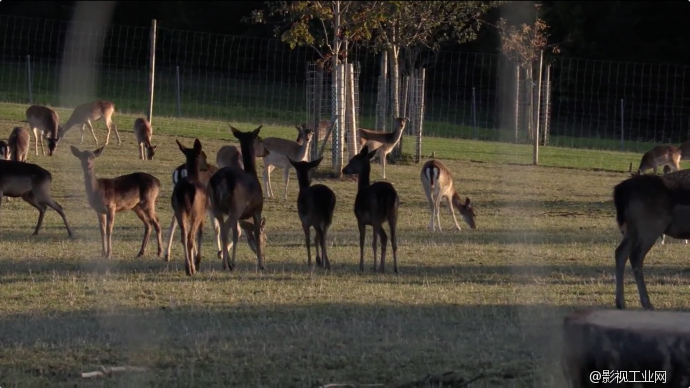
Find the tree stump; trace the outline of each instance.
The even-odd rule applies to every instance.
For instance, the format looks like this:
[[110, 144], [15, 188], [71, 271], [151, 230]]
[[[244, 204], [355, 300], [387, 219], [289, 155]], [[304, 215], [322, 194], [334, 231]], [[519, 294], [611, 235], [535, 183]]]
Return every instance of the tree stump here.
[[564, 334], [563, 372], [570, 387], [592, 387], [604, 385], [614, 387], [638, 387], [651, 386], [690, 387], [690, 313], [634, 310], [586, 310], [573, 312], [564, 319]]

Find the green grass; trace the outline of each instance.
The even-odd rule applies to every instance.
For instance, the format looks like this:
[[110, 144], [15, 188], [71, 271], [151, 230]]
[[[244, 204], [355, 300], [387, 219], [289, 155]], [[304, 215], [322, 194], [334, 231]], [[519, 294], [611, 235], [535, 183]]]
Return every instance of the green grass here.
[[[80, 146], [78, 128], [68, 133], [53, 157], [35, 156], [32, 148], [28, 160], [53, 172], [52, 196], [63, 206], [78, 239], [70, 241], [57, 213], [48, 211], [40, 236], [31, 237], [38, 213], [22, 200], [3, 201], [0, 215], [0, 387], [100, 385], [112, 386], [312, 386], [319, 383], [401, 383], [453, 370], [467, 378], [485, 374], [474, 386], [564, 387], [560, 363], [562, 318], [570, 311], [588, 307], [613, 308], [613, 252], [619, 241], [611, 198], [612, 187], [627, 176], [628, 162], [639, 162], [640, 154], [542, 148], [542, 166], [513, 165], [532, 161], [529, 146], [463, 140], [424, 138], [424, 155], [434, 152], [453, 172], [457, 190], [476, 204], [478, 230], [455, 231], [446, 209], [442, 211], [443, 232], [428, 232], [429, 213], [419, 179], [419, 165], [389, 164], [386, 173], [400, 195], [399, 238], [399, 275], [393, 274], [389, 249], [386, 275], [372, 273], [371, 230], [367, 230], [365, 273], [358, 273], [358, 239], [352, 206], [357, 184], [348, 180], [315, 180], [331, 186], [338, 198], [329, 241], [332, 272], [307, 271], [304, 240], [296, 210], [297, 184], [292, 170], [287, 202], [282, 200], [281, 173], [273, 173], [273, 186], [278, 198], [264, 201], [268, 238], [266, 273], [254, 273], [255, 259], [243, 239], [239, 245], [237, 272], [223, 272], [208, 223], [200, 272], [191, 278], [184, 275], [183, 255], [177, 231], [170, 264], [155, 256], [155, 239], [150, 242], [146, 256], [136, 259], [144, 227], [132, 211], [116, 215], [112, 260], [102, 260], [97, 218], [86, 201], [80, 164], [67, 148], [96, 149], [88, 132]], [[97, 177], [112, 177], [135, 171], [150, 172], [164, 182], [157, 209], [166, 240], [170, 217], [171, 171], [184, 160], [173, 139], [191, 146], [193, 137], [199, 137], [209, 157], [228, 142], [236, 143], [224, 122], [154, 118], [154, 144], [159, 144], [154, 161], [141, 161], [130, 129], [135, 116], [115, 114], [125, 144], [111, 143], [96, 163]], [[682, 242], [673, 240], [649, 253], [645, 268], [650, 297], [658, 309], [689, 309], [690, 291]], [[92, 383], [79, 376], [102, 366], [134, 365], [150, 367], [148, 372], [123, 374]], [[22, 120], [26, 105], [0, 105], [0, 128], [7, 133]], [[629, 308], [639, 308], [638, 296], [629, 270], [626, 276], [626, 298]], [[294, 138], [294, 129], [267, 124], [260, 135]], [[381, 180], [380, 165], [373, 165], [372, 180]], [[261, 123], [234, 123], [246, 131]], [[105, 133], [99, 121], [96, 132], [102, 145]], [[70, 110], [58, 109], [64, 123]], [[411, 151], [412, 139], [405, 139], [406, 151]]]

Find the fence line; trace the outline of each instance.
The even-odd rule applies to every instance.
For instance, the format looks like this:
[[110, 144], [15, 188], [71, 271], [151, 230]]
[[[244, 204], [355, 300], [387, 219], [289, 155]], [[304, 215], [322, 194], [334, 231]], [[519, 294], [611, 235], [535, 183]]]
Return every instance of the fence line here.
[[[314, 120], [313, 108], [308, 108], [308, 67], [318, 58], [311, 48], [291, 49], [277, 39], [254, 38], [175, 30], [158, 27], [156, 44], [155, 115], [251, 122], [259, 117], [264, 122], [292, 126]], [[617, 62], [576, 58], [557, 57], [546, 60], [540, 113], [543, 142], [551, 146], [617, 150], [645, 150], [655, 143], [679, 143], [690, 138], [690, 66]], [[148, 47], [150, 27], [113, 25], [108, 27], [85, 23], [73, 24], [72, 35], [80, 48], [64, 52], [66, 35], [71, 22], [0, 16], [0, 101], [71, 106], [82, 103], [85, 95], [113, 100], [121, 111], [143, 113], [147, 108]], [[508, 142], [525, 142], [525, 130], [516, 114], [516, 90], [520, 92], [518, 103], [524, 104], [528, 85], [516, 85], [517, 72], [514, 64], [498, 54], [441, 51], [423, 53], [415, 60], [415, 68], [425, 68], [424, 103], [424, 136], [460, 138]], [[350, 61], [357, 64], [357, 126], [373, 128], [377, 125], [377, 96], [381, 79], [381, 56], [356, 48], [349, 56]], [[90, 76], [62, 69], [64, 61], [93, 69]], [[102, 48], [102, 57], [94, 63], [85, 54], [94, 47]], [[412, 73], [406, 63], [402, 63], [403, 79]], [[331, 108], [326, 100], [317, 107], [323, 112]]]

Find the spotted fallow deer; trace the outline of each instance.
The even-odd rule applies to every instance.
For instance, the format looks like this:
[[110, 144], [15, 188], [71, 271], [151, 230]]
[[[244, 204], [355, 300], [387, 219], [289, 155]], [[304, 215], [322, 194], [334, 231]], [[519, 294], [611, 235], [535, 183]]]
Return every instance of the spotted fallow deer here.
[[376, 268], [377, 234], [381, 241], [381, 261], [379, 271], [385, 273], [385, 262], [386, 248], [388, 237], [383, 228], [383, 223], [388, 222], [390, 229], [390, 234], [394, 263], [394, 272], [398, 274], [397, 257], [397, 226], [399, 202], [399, 197], [393, 185], [388, 182], [376, 182], [370, 185], [370, 161], [377, 151], [369, 151], [366, 144], [359, 153], [353, 157], [343, 169], [341, 173], [351, 175], [358, 174], [358, 191], [356, 195], [354, 206], [354, 212], [357, 219], [360, 239], [360, 271], [364, 271], [364, 244], [366, 233], [366, 226], [370, 224], [373, 228], [372, 244], [374, 259], [374, 271]]
[[135, 138], [139, 148], [140, 160], [151, 160], [155, 154], [156, 145], [152, 145], [151, 142], [153, 131], [150, 122], [144, 118], [137, 118], [134, 123], [133, 130]]
[[73, 155], [80, 160], [84, 175], [85, 190], [89, 204], [98, 216], [102, 242], [103, 254], [105, 258], [110, 258], [112, 253], [112, 233], [116, 213], [131, 209], [144, 223], [145, 229], [141, 249], [136, 257], [140, 257], [144, 255], [151, 233], [151, 225], [155, 229], [158, 245], [157, 257], [161, 257], [162, 249], [162, 234], [155, 208], [157, 199], [160, 192], [160, 180], [149, 173], [137, 172], [112, 178], [97, 178], [94, 171], [95, 159], [101, 155], [105, 146], [93, 151], [81, 151], [74, 146], [70, 146]]
[[[323, 159], [322, 157], [313, 161], [309, 162], [289, 160], [296, 170], [299, 186], [299, 192], [297, 202], [298, 213], [305, 235], [308, 257], [308, 267], [312, 268], [310, 244], [310, 230], [313, 226], [315, 232], [316, 264], [321, 267], [330, 270], [330, 261], [327, 252], [327, 234], [332, 222], [336, 201], [335, 193], [328, 187], [322, 184], [311, 185], [310, 172], [317, 167]], [[321, 249], [321, 255], [318, 254]]]
[[287, 200], [287, 190], [289, 179], [289, 171], [292, 166], [287, 157], [295, 161], [308, 161], [309, 155], [309, 148], [314, 134], [313, 130], [307, 128], [295, 127], [299, 130], [298, 141], [301, 137], [301, 143], [281, 138], [270, 137], [263, 140], [263, 147], [268, 150], [269, 154], [263, 157], [264, 166], [263, 177], [263, 181], [266, 192], [266, 197], [270, 198], [274, 197], [270, 181], [270, 175], [275, 167], [282, 168], [283, 172], [285, 189], [284, 190], [284, 200]]
[[[223, 268], [233, 270], [235, 267], [235, 262], [237, 243], [239, 236], [238, 221], [253, 218], [254, 230], [254, 236], [259, 236], [259, 242], [256, 247], [257, 263], [257, 270], [264, 270], [266, 238], [263, 232], [265, 225], [265, 220], [262, 216], [263, 206], [263, 198], [261, 186], [257, 176], [255, 155], [253, 146], [256, 138], [258, 138], [261, 126], [250, 132], [243, 132], [231, 126], [232, 134], [240, 141], [244, 170], [234, 166], [229, 166], [219, 169], [211, 178], [209, 184], [209, 193], [213, 214], [221, 225], [221, 234], [223, 254]], [[229, 233], [232, 229], [232, 259], [229, 258]], [[222, 219], [227, 214], [227, 221]]]
[[88, 126], [97, 146], [99, 141], [96, 136], [91, 122], [100, 120], [103, 117], [107, 130], [105, 145], [108, 145], [111, 132], [111, 129], [114, 129], [120, 146], [122, 143], [117, 127], [112, 120], [112, 116], [115, 111], [115, 104], [109, 101], [95, 101], [77, 106], [65, 125], [60, 128], [59, 133], [59, 137], [61, 140], [68, 131], [75, 126], [81, 125], [81, 139], [80, 144], [83, 144], [85, 126]]
[[649, 175], [633, 176], [615, 186], [613, 192], [613, 198], [616, 211], [616, 220], [623, 238], [615, 252], [616, 308], [625, 309], [624, 292], [624, 273], [626, 263], [629, 257], [643, 309], [653, 310], [645, 285], [643, 273], [643, 260], [661, 234], [680, 239], [690, 239], [690, 170], [682, 170], [665, 176]]
[[363, 146], [367, 146], [369, 150], [376, 151], [376, 153], [382, 166], [382, 175], [383, 179], [386, 179], [385, 167], [387, 154], [390, 154], [401, 138], [405, 127], [409, 119], [407, 118], [401, 117], [395, 119], [395, 130], [392, 132], [380, 132], [359, 128], [359, 143]]
[[59, 134], [59, 115], [53, 110], [47, 107], [38, 105], [31, 105], [26, 111], [26, 118], [30, 128], [34, 132], [35, 146], [35, 154], [38, 155], [38, 144], [40, 139], [41, 149], [44, 157], [45, 155], [45, 151], [43, 145], [43, 137], [48, 141], [49, 156], [53, 155], [60, 139]]
[[30, 141], [30, 135], [28, 130], [22, 127], [15, 127], [11, 133], [8, 140], [8, 146], [10, 150], [11, 160], [23, 162], [26, 162], [29, 151]]
[[629, 172], [633, 175], [639, 175], [644, 173], [651, 168], [656, 175], [658, 166], [668, 165], [672, 171], [676, 171], [680, 170], [681, 152], [679, 148], [671, 145], [663, 145], [661, 146], [657, 146], [644, 154], [637, 171], [633, 172], [631, 163]]
[[469, 198], [466, 198], [464, 204], [454, 187], [454, 183], [449, 169], [440, 161], [435, 158], [426, 162], [423, 166], [420, 173], [420, 179], [429, 204], [431, 216], [428, 230], [435, 231], [436, 223], [441, 232], [440, 211], [441, 202], [445, 199], [457, 230], [461, 230], [455, 215], [453, 207], [457, 208], [464, 222], [472, 229], [476, 229], [475, 214], [474, 209]]

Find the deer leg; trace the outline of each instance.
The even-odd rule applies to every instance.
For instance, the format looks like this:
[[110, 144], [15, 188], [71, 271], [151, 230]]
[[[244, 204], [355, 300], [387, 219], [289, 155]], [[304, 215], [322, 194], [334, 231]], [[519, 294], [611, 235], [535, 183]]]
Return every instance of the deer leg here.
[[[232, 255], [230, 267], [230, 270], [234, 270], [236, 262], [236, 254], [237, 242], [239, 238], [238, 223], [235, 217], [229, 217], [226, 223], [229, 223], [229, 227], [232, 228], [232, 244], [233, 242], [232, 251]], [[229, 222], [233, 220], [235, 222]]]
[[381, 225], [379, 228], [379, 235], [381, 242], [381, 256], [380, 265], [379, 269], [380, 273], [385, 273], [385, 256], [386, 254], [388, 237], [383, 227]]
[[450, 197], [446, 197], [447, 202], [449, 210], [455, 224], [456, 229], [460, 232], [461, 228], [458, 223], [455, 213], [452, 203], [451, 199]]
[[149, 222], [153, 227], [156, 233], [157, 243], [157, 257], [160, 257], [162, 253], [163, 242], [162, 239], [162, 232], [159, 219], [155, 212], [155, 205], [150, 203], [149, 202], [149, 206], [145, 210], [149, 220]]
[[366, 231], [366, 226], [363, 222], [359, 221], [358, 224], [360, 239], [360, 262], [359, 266], [360, 272], [364, 272], [364, 246]]
[[289, 176], [290, 169], [289, 167], [285, 167], [283, 170], [284, 180], [284, 200], [287, 200], [287, 192], [288, 188]]
[[392, 252], [394, 263], [394, 273], [398, 274], [397, 255], [397, 211], [396, 209], [396, 214], [390, 216], [388, 221], [390, 229], [390, 238], [391, 242]]
[[229, 269], [229, 264], [228, 257], [229, 255], [228, 250], [228, 226], [226, 222], [223, 222], [222, 215], [220, 214], [214, 214], [214, 218], [219, 222], [221, 229], [222, 255], [223, 269]]
[[263, 181], [266, 193], [266, 198], [270, 198], [272, 196], [270, 182], [270, 175], [273, 166], [264, 164], [266, 165], [265, 166], [263, 172]]
[[200, 266], [201, 258], [201, 249], [203, 241], [203, 227], [204, 225], [203, 218], [200, 223], [197, 226], [196, 238], [195, 251], [195, 269], [198, 270]]
[[630, 261], [638, 290], [642, 307], [646, 310], [654, 310], [649, 298], [644, 280], [643, 271], [643, 262], [646, 255], [654, 244], [655, 239], [642, 239], [639, 243], [634, 246], [630, 254]]
[[[311, 242], [310, 235], [310, 226], [306, 224], [302, 224], [305, 236], [306, 244], [308, 259], [308, 268], [312, 270], [312, 265], [310, 247]], [[317, 266], [318, 264], [318, 259], [317, 261]]]
[[[99, 145], [98, 140], [95, 134], [93, 126], [90, 120], [87, 120], [85, 124], [89, 127], [91, 133], [96, 145]], [[84, 124], [82, 124], [82, 133], [81, 138], [82, 136], [82, 141], [83, 143], [84, 129]]]
[[624, 281], [625, 265], [630, 254], [631, 246], [631, 238], [626, 234], [623, 239], [615, 251], [615, 257], [616, 265], [615, 274], [616, 292], [615, 290], [616, 306], [617, 309], [625, 309], [624, 290]]
[[208, 213], [210, 219], [211, 219], [212, 223], [215, 233], [217, 245], [217, 255], [219, 259], [222, 259], [222, 254], [221, 233], [221, 226], [217, 219], [214, 218], [211, 212]]
[[65, 214], [63, 210], [62, 206], [55, 201], [47, 194], [48, 188], [46, 187], [41, 187], [40, 189], [33, 192], [33, 196], [35, 197], [37, 201], [51, 208], [57, 212], [61, 217], [64, 223], [68, 233], [68, 238], [73, 238], [74, 234], [68, 222]]
[[427, 200], [429, 205], [430, 213], [430, 222], [428, 228], [429, 230], [434, 231], [434, 202], [431, 195], [430, 191], [431, 190], [425, 186], [427, 185], [424, 185], [424, 189]]
[[99, 227], [101, 236], [102, 246], [102, 255], [105, 257], [107, 254], [107, 247], [106, 240], [107, 242], [106, 224], [107, 226], [106, 219], [106, 214], [97, 213], [97, 217], [99, 222]]
[[383, 153], [383, 149], [381, 149], [379, 150], [380, 160], [382, 165], [382, 169], [383, 179], [386, 179], [385, 171], [386, 163], [386, 155], [384, 151]]
[[324, 262], [322, 256], [320, 255], [321, 245], [322, 232], [321, 232], [320, 228], [319, 228], [315, 226], [314, 228], [315, 232], [315, 241], [316, 261], [316, 265], [319, 267], [323, 268], [324, 266]]
[[169, 262], [170, 260], [171, 245], [173, 240], [174, 233], [177, 225], [177, 221], [175, 216], [173, 215], [170, 226], [169, 231], [169, 235], [165, 253], [164, 257], [164, 261]]
[[181, 234], [181, 240], [183, 247], [185, 255], [185, 271], [187, 276], [191, 276], [194, 272], [191, 251], [189, 234], [188, 230], [189, 230], [188, 226], [184, 219], [179, 223]]
[[377, 259], [377, 237], [380, 233], [379, 230], [381, 227], [379, 224], [378, 227], [375, 223], [372, 225], [373, 229], [372, 241], [373, 257], [373, 271], [376, 271]]
[[38, 234], [43, 222], [46, 210], [46, 206], [38, 201], [35, 197], [32, 192], [28, 192], [22, 196], [22, 199], [34, 207], [39, 211], [39, 216], [37, 224], [33, 235], [38, 235]]
[[40, 144], [43, 156], [47, 156], [45, 154], [43, 143], [43, 135], [42, 132], [40, 136], [38, 136], [38, 140], [40, 140]]
[[39, 140], [38, 138], [37, 129], [35, 128], [33, 128], [34, 137], [35, 141], [34, 140], [35, 155], [38, 156], [38, 144]]
[[322, 260], [324, 263], [326, 271], [331, 269], [330, 262], [329, 257], [328, 259], [327, 249], [326, 244], [327, 246], [326, 239], [328, 230], [328, 226], [327, 226], [323, 228], [323, 231], [320, 239], [321, 245]]
[[106, 124], [108, 127], [108, 133], [109, 135], [110, 131], [111, 128], [115, 130], [115, 133], [118, 140], [118, 145], [121, 145], [122, 143], [117, 127], [112, 121], [111, 119], [108, 119]]
[[144, 210], [140, 206], [136, 206], [132, 209], [135, 214], [139, 217], [144, 224], [144, 234], [142, 242], [141, 248], [137, 256], [140, 257], [144, 255], [148, 242], [150, 238], [151, 230], [151, 224]]
[[[256, 212], [253, 217], [254, 219], [254, 234], [257, 239], [261, 239], [261, 212]], [[265, 251], [264, 253], [261, 244], [257, 244], [257, 269], [263, 271], [265, 268], [264, 259]], [[238, 231], [240, 229], [237, 227]]]
[[436, 198], [434, 206], [435, 216], [436, 223], [440, 232], [442, 232], [441, 224], [440, 219], [440, 207], [442, 199], [440, 195], [436, 197]]
[[112, 252], [112, 230], [113, 232], [115, 214], [116, 212], [114, 208], [108, 208], [106, 218], [107, 223], [106, 230], [107, 249], [105, 258], [107, 259], [111, 258]]

